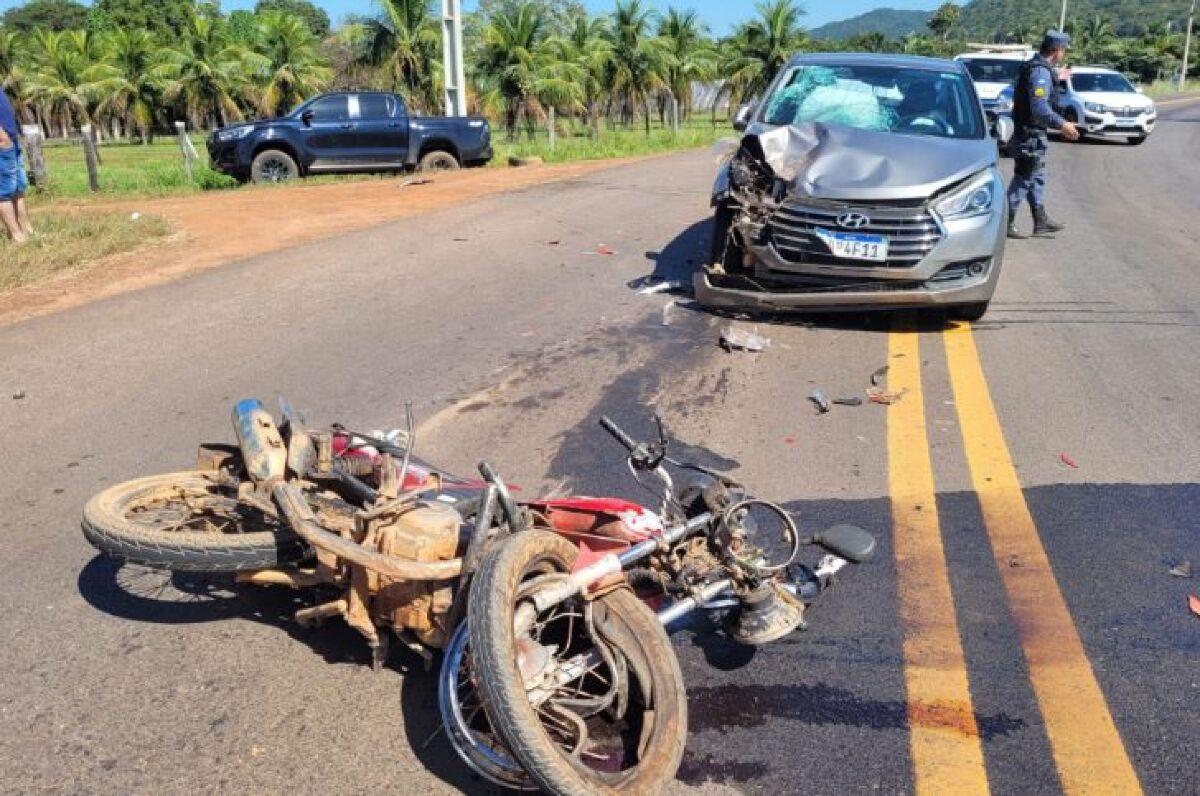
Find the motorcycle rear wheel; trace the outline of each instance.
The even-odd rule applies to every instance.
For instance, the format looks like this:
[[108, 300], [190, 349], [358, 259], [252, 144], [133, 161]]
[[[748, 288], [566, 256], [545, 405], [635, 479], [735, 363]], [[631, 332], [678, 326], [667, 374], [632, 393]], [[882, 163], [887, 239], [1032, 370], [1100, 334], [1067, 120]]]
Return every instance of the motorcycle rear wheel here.
[[[595, 713], [569, 715], [555, 695], [534, 706], [518, 663], [517, 650], [539, 646], [554, 658], [549, 665], [565, 664], [597, 648], [593, 640], [577, 633], [584, 622], [568, 618], [566, 637], [524, 635], [519, 638], [514, 628], [514, 609], [530, 591], [532, 580], [569, 572], [579, 549], [562, 537], [546, 531], [524, 531], [508, 539], [485, 559], [473, 581], [468, 610], [468, 626], [477, 682], [489, 720], [526, 772], [548, 793], [563, 795], [660, 793], [675, 777], [686, 745], [686, 697], [677, 659], [658, 617], [627, 588], [618, 588], [584, 606], [582, 599], [550, 609], [534, 623], [545, 633], [555, 625], [554, 611], [589, 611], [619, 673], [608, 662], [593, 669], [599, 683], [625, 682], [625, 693], [615, 702], [626, 706], [623, 712], [610, 707]], [[570, 702], [587, 681], [587, 674], [562, 686]]]
[[112, 556], [154, 568], [188, 571], [225, 572], [273, 568], [294, 563], [306, 556], [306, 544], [267, 512], [238, 501], [235, 490], [222, 483], [217, 473], [194, 471], [149, 476], [113, 486], [92, 497], [83, 509], [82, 534], [97, 549]]

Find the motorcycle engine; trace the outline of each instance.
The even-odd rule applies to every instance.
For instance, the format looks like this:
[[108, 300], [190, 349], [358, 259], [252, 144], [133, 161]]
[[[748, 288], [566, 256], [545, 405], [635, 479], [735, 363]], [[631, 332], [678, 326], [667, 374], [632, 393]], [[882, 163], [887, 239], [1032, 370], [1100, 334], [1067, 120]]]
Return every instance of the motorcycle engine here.
[[[434, 562], [459, 558], [465, 545], [461, 535], [462, 517], [451, 507], [438, 501], [421, 501], [373, 529], [374, 543], [380, 553], [419, 562]], [[443, 647], [451, 629], [446, 626], [445, 619], [453, 601], [453, 590], [449, 583], [394, 580], [385, 576], [377, 576], [372, 611], [375, 619], [396, 629], [409, 631], [421, 642], [432, 647]]]

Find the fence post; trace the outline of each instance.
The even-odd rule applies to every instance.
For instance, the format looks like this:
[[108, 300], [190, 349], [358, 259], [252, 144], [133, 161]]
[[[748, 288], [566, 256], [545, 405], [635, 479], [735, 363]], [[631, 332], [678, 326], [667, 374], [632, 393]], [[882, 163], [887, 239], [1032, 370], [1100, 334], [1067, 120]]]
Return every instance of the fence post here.
[[552, 104], [549, 109], [548, 119], [549, 129], [549, 150], [553, 153], [556, 147], [556, 139], [557, 135], [556, 126], [556, 113], [555, 108]]
[[183, 160], [184, 168], [189, 183], [193, 182], [193, 162], [198, 159], [198, 155], [191, 141], [186, 132], [186, 123], [183, 121], [175, 121], [174, 124], [177, 134]]
[[680, 104], [677, 97], [672, 96], [672, 129], [674, 135], [678, 136], [679, 132], [679, 124]]
[[85, 124], [81, 126], [82, 140], [84, 151], [90, 191], [96, 192], [100, 191], [96, 147], [92, 134], [92, 124]]
[[48, 183], [48, 175], [45, 162], [42, 144], [44, 138], [41, 126], [37, 124], [22, 125], [22, 133], [24, 140], [24, 148], [27, 153], [31, 179], [34, 186], [43, 187]]

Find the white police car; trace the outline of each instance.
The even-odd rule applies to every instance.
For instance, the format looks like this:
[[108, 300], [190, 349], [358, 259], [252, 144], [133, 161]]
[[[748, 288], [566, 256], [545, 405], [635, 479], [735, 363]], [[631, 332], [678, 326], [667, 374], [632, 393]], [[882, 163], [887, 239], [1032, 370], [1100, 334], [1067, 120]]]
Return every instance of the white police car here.
[[1156, 105], [1123, 75], [1113, 69], [1095, 66], [1082, 66], [1060, 71], [1058, 87], [1058, 111], [1068, 120], [1076, 123], [1081, 135], [1126, 137], [1130, 144], [1142, 144], [1153, 130], [1157, 119]]

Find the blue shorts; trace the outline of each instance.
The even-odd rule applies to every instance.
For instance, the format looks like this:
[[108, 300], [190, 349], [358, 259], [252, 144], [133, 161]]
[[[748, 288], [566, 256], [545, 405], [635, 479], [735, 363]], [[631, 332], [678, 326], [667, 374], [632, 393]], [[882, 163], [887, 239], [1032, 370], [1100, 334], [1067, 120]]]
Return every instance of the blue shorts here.
[[19, 149], [15, 146], [6, 150], [0, 149], [0, 200], [11, 200], [26, 193], [28, 187], [26, 174]]

